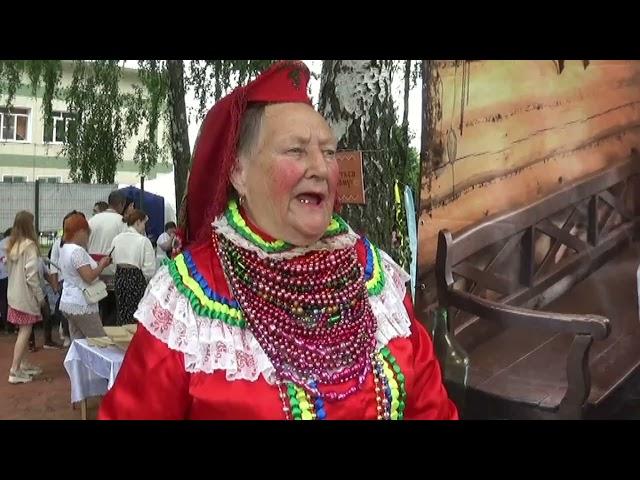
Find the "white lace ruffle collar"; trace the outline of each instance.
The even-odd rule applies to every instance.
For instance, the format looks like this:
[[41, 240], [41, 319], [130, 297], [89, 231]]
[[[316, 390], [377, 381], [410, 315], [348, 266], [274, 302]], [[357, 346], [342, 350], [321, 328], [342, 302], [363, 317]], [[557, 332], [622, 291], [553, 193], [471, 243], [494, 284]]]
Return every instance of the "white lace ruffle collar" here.
[[[212, 373], [218, 370], [225, 370], [227, 380], [231, 381], [240, 379], [254, 381], [261, 375], [272, 385], [275, 381], [275, 369], [250, 330], [228, 325], [222, 321], [201, 316], [195, 313], [188, 298], [178, 291], [167, 267], [163, 266], [151, 281], [143, 298], [138, 307], [135, 316], [149, 332], [172, 349], [184, 353], [185, 370], [192, 373], [201, 372]], [[385, 347], [393, 338], [410, 336], [410, 320], [403, 302], [409, 277], [387, 254], [380, 251], [385, 277], [385, 285], [380, 294], [368, 297], [377, 321], [376, 339], [378, 348]]]

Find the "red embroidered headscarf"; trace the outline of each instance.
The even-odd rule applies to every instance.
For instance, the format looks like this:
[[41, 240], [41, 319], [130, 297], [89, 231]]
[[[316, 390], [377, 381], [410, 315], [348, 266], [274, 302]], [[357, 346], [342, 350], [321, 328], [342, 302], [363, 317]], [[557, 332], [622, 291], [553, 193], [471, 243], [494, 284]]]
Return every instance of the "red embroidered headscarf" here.
[[216, 103], [206, 115], [194, 150], [188, 182], [186, 201], [186, 227], [181, 225], [185, 244], [207, 239], [211, 222], [224, 211], [227, 205], [231, 188], [230, 175], [236, 160], [236, 151], [241, 120], [250, 102], [280, 103], [297, 102], [312, 104], [306, 92], [310, 74], [305, 64], [298, 61], [282, 61], [273, 65], [254, 80], [243, 87], [239, 87]]

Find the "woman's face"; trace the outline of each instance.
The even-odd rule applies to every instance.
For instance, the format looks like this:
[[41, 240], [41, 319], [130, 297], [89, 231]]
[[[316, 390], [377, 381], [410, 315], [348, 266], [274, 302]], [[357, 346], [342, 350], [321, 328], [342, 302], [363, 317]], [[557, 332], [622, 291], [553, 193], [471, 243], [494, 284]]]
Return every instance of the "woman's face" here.
[[332, 131], [322, 116], [310, 106], [302, 103], [284, 103], [266, 106], [259, 131], [259, 137], [249, 156], [239, 159], [231, 180], [239, 194], [245, 198], [244, 207], [251, 221], [271, 236], [298, 246], [305, 246], [313, 243], [322, 237], [328, 226], [332, 216], [339, 172], [335, 157], [336, 140]]

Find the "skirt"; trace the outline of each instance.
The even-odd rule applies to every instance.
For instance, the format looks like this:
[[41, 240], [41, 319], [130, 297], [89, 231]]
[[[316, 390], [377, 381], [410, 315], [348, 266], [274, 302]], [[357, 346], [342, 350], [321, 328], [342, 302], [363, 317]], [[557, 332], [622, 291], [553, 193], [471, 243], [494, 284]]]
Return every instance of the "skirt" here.
[[116, 269], [115, 280], [114, 284], [115, 288], [117, 319], [117, 325], [122, 325], [136, 323], [134, 316], [133, 316], [145, 292], [147, 284], [146, 280], [141, 270], [137, 268], [127, 268], [119, 266]]
[[21, 325], [32, 325], [43, 320], [41, 315], [35, 315], [27, 313], [8, 307], [7, 320], [11, 324], [20, 326]]

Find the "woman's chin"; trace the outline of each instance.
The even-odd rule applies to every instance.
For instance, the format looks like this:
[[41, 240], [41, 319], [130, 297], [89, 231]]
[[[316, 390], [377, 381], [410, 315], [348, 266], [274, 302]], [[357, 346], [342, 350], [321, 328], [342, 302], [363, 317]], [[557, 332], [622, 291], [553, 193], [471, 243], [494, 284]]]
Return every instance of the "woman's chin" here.
[[311, 221], [307, 220], [294, 225], [292, 231], [292, 240], [287, 241], [297, 246], [308, 246], [320, 240], [325, 233], [329, 225], [329, 221]]

